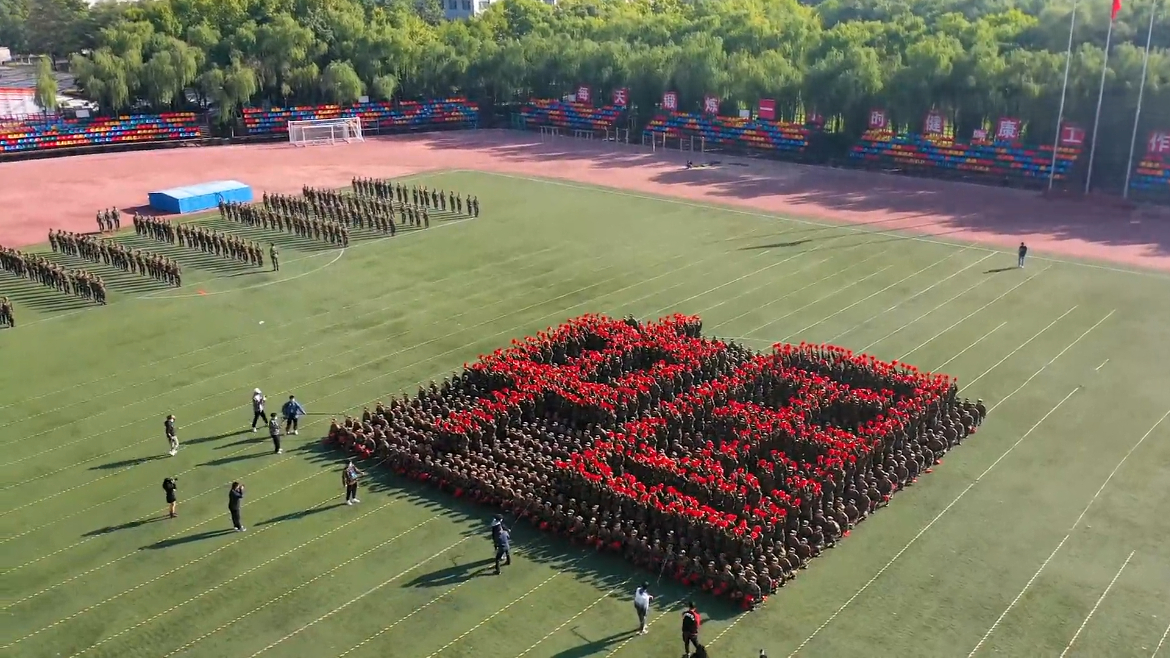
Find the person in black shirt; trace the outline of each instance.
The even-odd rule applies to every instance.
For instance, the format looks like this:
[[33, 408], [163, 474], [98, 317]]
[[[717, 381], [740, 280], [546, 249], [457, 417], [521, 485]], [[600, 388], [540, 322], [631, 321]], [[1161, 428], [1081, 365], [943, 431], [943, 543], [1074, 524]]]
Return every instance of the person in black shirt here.
[[169, 518], [175, 518], [177, 515], [176, 511], [177, 499], [176, 495], [177, 485], [177, 477], [168, 477], [163, 480], [162, 487], [166, 496], [166, 501], [169, 507]]
[[229, 493], [229, 501], [228, 508], [231, 516], [233, 528], [239, 532], [245, 531], [241, 519], [241, 501], [244, 496], [244, 486], [238, 481], [232, 483]]
[[1024, 242], [1021, 242], [1018, 248], [1018, 268], [1023, 268], [1025, 263], [1025, 259], [1028, 249]]
[[171, 456], [175, 456], [179, 447], [175, 425], [175, 419], [174, 415], [168, 415], [164, 423], [165, 432], [170, 448], [169, 453]]
[[682, 637], [684, 645], [684, 656], [690, 656], [689, 648], [693, 645], [697, 653], [700, 647], [698, 640], [698, 636], [701, 623], [701, 616], [693, 601], [688, 603], [688, 609], [683, 613], [682, 620]]

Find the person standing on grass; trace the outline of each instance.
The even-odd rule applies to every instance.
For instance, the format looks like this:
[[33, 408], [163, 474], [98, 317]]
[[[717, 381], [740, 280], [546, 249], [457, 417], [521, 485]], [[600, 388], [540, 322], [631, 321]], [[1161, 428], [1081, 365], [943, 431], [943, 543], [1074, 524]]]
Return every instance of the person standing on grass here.
[[683, 613], [682, 620], [682, 637], [684, 645], [684, 656], [690, 656], [690, 647], [693, 646], [697, 653], [699, 649], [698, 637], [701, 624], [701, 615], [693, 601], [689, 601], [687, 610]]
[[365, 474], [357, 468], [351, 458], [343, 470], [342, 477], [342, 481], [345, 488], [346, 504], [351, 505], [361, 502], [357, 497], [359, 477]]
[[1021, 242], [1018, 248], [1018, 268], [1023, 268], [1025, 265], [1025, 259], [1028, 249], [1025, 243]]
[[0, 326], [7, 326], [11, 328], [15, 328], [15, 324], [12, 305], [7, 297], [0, 297]]
[[241, 512], [241, 502], [245, 494], [244, 485], [237, 481], [232, 483], [229, 492], [228, 508], [230, 513], [234, 530], [238, 532], [243, 532], [246, 528], [242, 525]]
[[279, 419], [277, 415], [274, 413], [269, 417], [268, 425], [270, 436], [273, 442], [274, 450], [274, 454], [282, 454], [281, 439], [281, 429]]
[[173, 414], [167, 416], [164, 423], [164, 428], [167, 439], [169, 443], [169, 456], [175, 456], [179, 447], [179, 442], [177, 438], [175, 423], [175, 418]]
[[176, 511], [177, 499], [176, 493], [177, 487], [177, 477], [166, 477], [162, 484], [169, 510], [169, 518], [175, 518], [177, 515]]
[[253, 415], [251, 431], [256, 433], [257, 429], [257, 423], [266, 421], [267, 417], [265, 413], [265, 405], [266, 399], [260, 388], [255, 388], [251, 400]]
[[298, 428], [299, 418], [307, 414], [304, 409], [292, 394], [282, 408], [282, 413], [286, 421], [285, 432], [294, 435], [298, 435]]
[[495, 556], [495, 564], [494, 575], [501, 575], [501, 559], [505, 560], [503, 565], [507, 566], [511, 564], [510, 553], [510, 534], [507, 528], [501, 522], [497, 530], [495, 525], [493, 525], [493, 538], [496, 551]]
[[647, 626], [646, 621], [648, 614], [650, 604], [654, 597], [648, 593], [648, 584], [644, 583], [636, 589], [634, 597], [634, 605], [639, 621], [639, 634], [644, 635], [647, 631]]
[[270, 257], [272, 264], [272, 271], [275, 272], [280, 270], [279, 255], [278, 249], [274, 243], [270, 243]]

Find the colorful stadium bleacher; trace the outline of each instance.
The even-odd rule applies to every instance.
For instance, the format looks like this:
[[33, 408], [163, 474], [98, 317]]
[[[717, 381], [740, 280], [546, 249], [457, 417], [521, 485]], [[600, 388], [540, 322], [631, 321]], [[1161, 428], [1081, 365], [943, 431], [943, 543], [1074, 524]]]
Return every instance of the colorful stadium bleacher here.
[[[1038, 179], [1047, 179], [1052, 163], [1052, 145], [1032, 148], [1015, 143], [965, 143], [933, 139], [917, 134], [897, 135], [885, 130], [872, 130], [866, 132], [858, 143], [851, 148], [850, 158], [868, 163], [963, 171], [980, 174]], [[1061, 146], [1057, 153], [1055, 179], [1065, 179], [1082, 151], [1079, 147]]]
[[82, 119], [68, 119], [52, 118], [47, 120], [33, 119], [14, 124], [0, 125], [0, 154], [100, 145], [140, 143], [196, 139], [200, 137], [200, 124], [196, 114], [192, 112], [180, 112], [157, 115], [136, 115]]
[[708, 145], [720, 144], [741, 146], [756, 149], [802, 153], [809, 144], [809, 129], [804, 125], [790, 122], [730, 117], [716, 117], [686, 113], [659, 114], [645, 127], [644, 134], [658, 133], [673, 138], [688, 136], [703, 137]]
[[423, 127], [475, 127], [478, 123], [478, 108], [475, 104], [460, 98], [418, 102], [412, 101], [397, 103], [382, 101], [343, 107], [336, 105], [303, 106], [270, 109], [246, 108], [244, 112], [244, 122], [250, 135], [287, 134], [289, 121], [313, 120], [355, 116], [361, 118], [363, 130], [388, 130]]
[[586, 131], [606, 131], [614, 129], [624, 108], [611, 105], [596, 107], [580, 102], [569, 102], [553, 99], [534, 99], [521, 108], [521, 114], [526, 124], [534, 126], [547, 126]]
[[1164, 154], [1146, 154], [1139, 162], [1133, 173], [1130, 184], [1131, 190], [1164, 195], [1170, 194], [1170, 155]]

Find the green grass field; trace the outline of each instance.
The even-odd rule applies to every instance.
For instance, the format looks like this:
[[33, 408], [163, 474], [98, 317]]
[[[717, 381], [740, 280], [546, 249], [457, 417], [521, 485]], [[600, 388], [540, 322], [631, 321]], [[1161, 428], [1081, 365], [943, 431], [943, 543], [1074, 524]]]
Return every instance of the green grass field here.
[[[1039, 258], [1017, 271], [1013, 254], [566, 185], [483, 174], [451, 173], [423, 178], [429, 184], [479, 195], [483, 216], [385, 240], [358, 238], [347, 251], [316, 250], [283, 236], [283, 271], [263, 274], [161, 245], [186, 266], [185, 286], [177, 291], [96, 266], [116, 293], [108, 307], [89, 307], [0, 273], [0, 286], [17, 304], [19, 328], [0, 332], [0, 440], [3, 444], [0, 526], [4, 574], [0, 644], [10, 656], [213, 657], [668, 657], [680, 654], [677, 605], [689, 592], [664, 580], [649, 635], [633, 636], [632, 588], [644, 574], [520, 527], [516, 563], [501, 578], [480, 577], [491, 551], [483, 531], [488, 512], [383, 475], [373, 477], [359, 507], [342, 506], [337, 457], [317, 447], [330, 418], [420, 385], [517, 338], [589, 311], [652, 318], [673, 311], [701, 314], [706, 335], [736, 337], [761, 350], [774, 341], [826, 341], [953, 374], [993, 410], [982, 430], [756, 612], [743, 616], [700, 596], [711, 656], [858, 656], [1154, 656], [1170, 622], [1165, 538], [1170, 534], [1170, 379], [1170, 278]], [[312, 414], [284, 455], [273, 455], [266, 436], [247, 432], [249, 393], [259, 385], [275, 402], [294, 392]], [[228, 482], [246, 482], [245, 534], [230, 533], [225, 503]], [[161, 480], [180, 475], [180, 517], [164, 520]], [[175, 413], [184, 448], [168, 458], [161, 423]], [[220, 227], [256, 237], [276, 234], [225, 224]]]

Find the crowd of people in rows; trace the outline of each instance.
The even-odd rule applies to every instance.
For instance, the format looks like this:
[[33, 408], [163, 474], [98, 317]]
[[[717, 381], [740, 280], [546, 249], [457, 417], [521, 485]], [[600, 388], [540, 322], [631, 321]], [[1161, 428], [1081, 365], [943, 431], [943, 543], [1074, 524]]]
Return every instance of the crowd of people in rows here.
[[25, 253], [0, 246], [0, 268], [16, 276], [23, 277], [52, 289], [103, 304], [107, 303], [106, 289], [105, 284], [101, 277], [81, 269], [69, 269], [43, 256]]
[[137, 249], [133, 249], [115, 241], [101, 239], [91, 235], [80, 235], [60, 230], [49, 230], [49, 242], [53, 252], [75, 256], [96, 263], [103, 263], [123, 271], [153, 278], [177, 286], [181, 286], [182, 268], [178, 263], [168, 257]]
[[198, 225], [175, 224], [161, 218], [135, 214], [133, 220], [135, 229], [138, 234], [158, 241], [198, 250], [205, 253], [259, 267], [264, 265], [263, 249], [259, 243], [243, 239], [231, 234], [218, 232]]
[[328, 220], [296, 214], [287, 214], [265, 205], [261, 206], [231, 202], [227, 203], [220, 202], [219, 211], [224, 219], [248, 226], [287, 232], [301, 238], [325, 242], [337, 246], [347, 247], [349, 243], [349, 231], [344, 225]]
[[396, 201], [400, 205], [411, 204], [416, 207], [445, 212], [449, 209], [453, 213], [464, 214], [464, 206], [468, 217], [478, 217], [480, 211], [478, 198], [470, 195], [461, 196], [452, 191], [444, 191], [417, 185], [408, 186], [388, 180], [363, 178], [354, 178], [350, 185], [356, 194], [386, 201]]
[[954, 380], [826, 345], [778, 345], [767, 355], [702, 337], [699, 318], [677, 316], [646, 324], [591, 315], [580, 318], [482, 358], [460, 374], [352, 418], [332, 422], [327, 440], [365, 457], [375, 457], [402, 475], [433, 483], [454, 494], [508, 509], [544, 530], [561, 534], [580, 544], [620, 554], [633, 563], [753, 607], [881, 507], [978, 427], [987, 412], [982, 403], [959, 400]]

